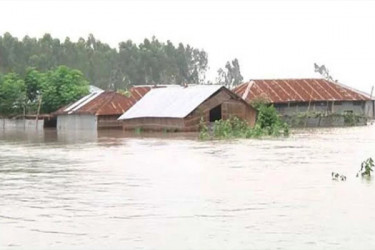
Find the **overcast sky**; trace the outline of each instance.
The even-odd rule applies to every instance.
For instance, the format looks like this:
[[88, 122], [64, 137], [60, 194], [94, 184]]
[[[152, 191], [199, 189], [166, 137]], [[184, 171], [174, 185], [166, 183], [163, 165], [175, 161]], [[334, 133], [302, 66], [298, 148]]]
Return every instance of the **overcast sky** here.
[[8, 32], [20, 38], [26, 35], [40, 37], [47, 32], [61, 39], [69, 36], [75, 41], [81, 36], [85, 38], [92, 32], [96, 38], [117, 48], [118, 43], [129, 39], [139, 42], [154, 35], [161, 41], [170, 40], [175, 43], [182, 42], [204, 50], [208, 53], [210, 69], [208, 75], [211, 80], [215, 77], [217, 69], [224, 66], [226, 61], [238, 57], [245, 80], [264, 78], [297, 78], [320, 77], [314, 71], [313, 62], [326, 65], [335, 79], [343, 83], [367, 92], [375, 85], [375, 2], [366, 1], [190, 1], [37, 1], [0, 1], [0, 33]]

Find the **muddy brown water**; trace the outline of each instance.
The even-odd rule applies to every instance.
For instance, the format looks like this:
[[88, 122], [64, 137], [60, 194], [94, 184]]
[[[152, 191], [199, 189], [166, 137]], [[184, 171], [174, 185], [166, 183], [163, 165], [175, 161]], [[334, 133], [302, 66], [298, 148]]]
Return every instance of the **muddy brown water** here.
[[[196, 135], [181, 135], [177, 137], [159, 136], [130, 137], [118, 131], [105, 131], [98, 134], [81, 132], [73, 134], [58, 134], [54, 129], [36, 133], [32, 131], [0, 131], [0, 249], [357, 249], [375, 249], [375, 179], [367, 180], [354, 177], [362, 161], [370, 156], [375, 157], [375, 126], [350, 128], [297, 130], [288, 138], [259, 140], [209, 141], [203, 142], [196, 140]], [[331, 181], [331, 171], [339, 172], [347, 176], [347, 182]]]

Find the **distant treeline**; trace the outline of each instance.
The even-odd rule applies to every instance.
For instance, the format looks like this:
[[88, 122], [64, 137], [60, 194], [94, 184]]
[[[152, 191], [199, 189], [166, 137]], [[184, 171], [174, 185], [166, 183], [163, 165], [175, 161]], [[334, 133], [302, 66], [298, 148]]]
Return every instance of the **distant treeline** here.
[[26, 36], [21, 40], [6, 32], [0, 39], [0, 73], [14, 72], [22, 76], [26, 74], [28, 68], [32, 67], [43, 72], [53, 69], [61, 65], [80, 70], [92, 85], [105, 89], [126, 89], [129, 85], [152, 84], [167, 84], [200, 83], [204, 81], [208, 61], [206, 52], [181, 43], [175, 45], [169, 41], [163, 43], [154, 37], [150, 40], [146, 38], [141, 44], [135, 44], [130, 40], [119, 43], [119, 48], [111, 48], [108, 44], [100, 42], [91, 33], [86, 40], [81, 38], [76, 42], [72, 42], [68, 36], [63, 42], [47, 33], [40, 40]]
[[[211, 84], [205, 78], [208, 61], [206, 52], [181, 43], [176, 46], [171, 42], [161, 43], [154, 36], [151, 40], [147, 39], [138, 45], [130, 41], [120, 43], [118, 49], [112, 48], [107, 44], [103, 43], [90, 34], [87, 39], [80, 38], [76, 43], [67, 38], [62, 42], [48, 34], [39, 39], [26, 36], [21, 40], [6, 32], [0, 39], [0, 116], [12, 116], [24, 114], [49, 113], [77, 99], [87, 93], [89, 84], [108, 90], [124, 90], [134, 85], [153, 84]], [[238, 59], [228, 62], [223, 69], [218, 69], [218, 76], [214, 83], [232, 87], [240, 83], [242, 79]]]

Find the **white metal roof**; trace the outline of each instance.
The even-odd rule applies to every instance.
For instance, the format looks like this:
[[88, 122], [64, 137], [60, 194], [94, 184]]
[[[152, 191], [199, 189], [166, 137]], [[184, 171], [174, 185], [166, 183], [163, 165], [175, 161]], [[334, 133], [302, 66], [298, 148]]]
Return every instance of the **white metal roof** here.
[[67, 113], [70, 114], [75, 111], [77, 110], [86, 104], [93, 100], [102, 93], [105, 91], [103, 90], [98, 90], [100, 91], [93, 92], [83, 97], [71, 105], [64, 109], [65, 112], [69, 112]]
[[120, 117], [119, 120], [131, 119], [133, 118], [156, 117], [184, 118], [209, 97], [216, 92], [223, 86], [219, 85], [196, 85], [194, 86], [184, 87], [162, 88], [151, 89], [146, 95]]
[[89, 92], [92, 93], [101, 91], [105, 91], [104, 90], [100, 88], [93, 85], [89, 85]]

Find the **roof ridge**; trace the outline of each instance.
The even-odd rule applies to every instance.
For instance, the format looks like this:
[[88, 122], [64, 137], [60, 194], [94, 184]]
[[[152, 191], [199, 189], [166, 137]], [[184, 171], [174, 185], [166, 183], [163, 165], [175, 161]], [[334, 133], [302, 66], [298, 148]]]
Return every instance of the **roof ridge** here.
[[[338, 82], [334, 82], [323, 78], [298, 78], [294, 79], [263, 79], [253, 80], [253, 79], [246, 83], [243, 83], [233, 90], [244, 99], [248, 100], [261, 95], [260, 93], [264, 92], [269, 97], [271, 102], [284, 102], [295, 101], [318, 100], [332, 100], [336, 101], [349, 100], [360, 100], [364, 101], [369, 100], [374, 100], [374, 98], [370, 98], [369, 94], [362, 92], [344, 84]], [[254, 84], [248, 92], [246, 87], [252, 82], [254, 82]], [[288, 92], [285, 92], [285, 95], [282, 94], [284, 86], [288, 86]], [[315, 91], [306, 92], [307, 85]], [[291, 99], [287, 97], [291, 95]], [[258, 86], [255, 89], [254, 86]], [[282, 96], [279, 96], [281, 92]]]

